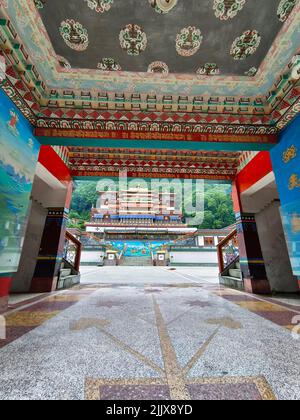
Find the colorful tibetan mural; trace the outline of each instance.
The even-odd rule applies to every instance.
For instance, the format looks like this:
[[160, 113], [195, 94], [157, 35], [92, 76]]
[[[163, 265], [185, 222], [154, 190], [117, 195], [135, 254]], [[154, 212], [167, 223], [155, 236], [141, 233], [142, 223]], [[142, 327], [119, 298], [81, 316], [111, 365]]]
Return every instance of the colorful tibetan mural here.
[[295, 275], [300, 278], [300, 200], [286, 204], [282, 206], [281, 211], [285, 233], [287, 240], [289, 250], [291, 259], [291, 264]]
[[0, 88], [0, 276], [17, 271], [29, 204], [29, 199], [39, 151], [39, 144], [33, 136], [31, 127], [22, 115], [7, 97]]
[[285, 233], [288, 245], [292, 266], [294, 274], [300, 278], [300, 139], [300, 117], [298, 117], [282, 132], [279, 145], [274, 148], [271, 153], [273, 166], [276, 177], [276, 181], [281, 199], [281, 211]]
[[119, 251], [123, 251], [125, 257], [150, 257], [152, 252], [155, 254], [158, 250], [169, 242], [163, 241], [124, 241], [120, 240], [118, 241], [109, 241], [108, 244]]

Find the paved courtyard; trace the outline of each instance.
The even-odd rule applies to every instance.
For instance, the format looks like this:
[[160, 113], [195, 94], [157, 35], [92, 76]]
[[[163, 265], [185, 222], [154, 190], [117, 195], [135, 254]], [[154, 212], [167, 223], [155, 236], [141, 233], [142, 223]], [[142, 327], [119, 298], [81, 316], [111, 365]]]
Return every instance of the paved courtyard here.
[[0, 399], [201, 399], [300, 399], [300, 337], [292, 322], [300, 318], [300, 304], [298, 300], [264, 298], [260, 296], [253, 296], [219, 286], [216, 268], [179, 268], [175, 270], [147, 267], [89, 267], [83, 269], [82, 283], [80, 287], [58, 293], [28, 296], [28, 300], [12, 299], [10, 309], [6, 316], [7, 335], [6, 340], [0, 340]]

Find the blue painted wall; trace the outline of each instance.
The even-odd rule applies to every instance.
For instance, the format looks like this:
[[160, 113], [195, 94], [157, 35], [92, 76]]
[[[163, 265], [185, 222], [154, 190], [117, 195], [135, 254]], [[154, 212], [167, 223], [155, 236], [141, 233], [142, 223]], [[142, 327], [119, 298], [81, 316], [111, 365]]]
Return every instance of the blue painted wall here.
[[282, 218], [294, 274], [300, 277], [300, 115], [280, 134], [280, 143], [272, 149], [271, 156], [273, 167], [280, 196]]
[[30, 124], [18, 110], [4, 92], [0, 89], [0, 277], [7, 273], [17, 272], [30, 200], [30, 196], [40, 145], [33, 135], [33, 130]]
[[170, 242], [164, 241], [155, 240], [151, 241], [127, 240], [120, 240], [116, 241], [112, 240], [113, 241], [107, 241], [107, 243], [112, 245], [116, 249], [120, 251], [124, 250], [124, 257], [151, 257], [151, 250], [155, 254], [163, 245], [170, 244]]

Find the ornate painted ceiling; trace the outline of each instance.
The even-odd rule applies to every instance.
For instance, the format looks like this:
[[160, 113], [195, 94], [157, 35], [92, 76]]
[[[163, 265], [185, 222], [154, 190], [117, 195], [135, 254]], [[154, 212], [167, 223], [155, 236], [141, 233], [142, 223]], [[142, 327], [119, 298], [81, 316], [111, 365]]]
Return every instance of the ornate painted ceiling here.
[[164, 150], [150, 149], [146, 150], [142, 149], [108, 148], [82, 147], [69, 147], [69, 163], [71, 172], [74, 177], [110, 177], [119, 176], [120, 171], [127, 170], [128, 177], [147, 178], [175, 178], [198, 179], [198, 178], [220, 180], [230, 180], [234, 178], [238, 169], [241, 157], [239, 152], [211, 152]]
[[75, 0], [71, 1], [47, 0], [0, 0], [0, 47], [7, 63], [7, 80], [1, 85], [30, 121], [37, 127], [61, 130], [106, 130], [165, 133], [207, 133], [249, 135], [274, 135], [300, 111], [299, 53], [300, 45], [300, 0]]
[[163, 75], [170, 73], [194, 74], [250, 75], [254, 75], [264, 59], [288, 15], [290, 9], [279, 10], [275, 0], [264, 0], [263, 9], [259, 0], [114, 0], [36, 0], [36, 4], [55, 51], [61, 58], [62, 65], [77, 69], [96, 69], [100, 70], [161, 73]]

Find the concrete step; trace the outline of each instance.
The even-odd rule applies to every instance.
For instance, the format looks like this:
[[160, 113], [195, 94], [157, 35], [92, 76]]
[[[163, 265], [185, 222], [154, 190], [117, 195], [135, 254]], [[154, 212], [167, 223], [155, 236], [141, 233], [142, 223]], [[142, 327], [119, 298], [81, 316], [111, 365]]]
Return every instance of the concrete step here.
[[153, 266], [152, 262], [150, 263], [151, 262], [147, 263], [143, 263], [137, 262], [135, 263], [132, 262], [128, 263], [122, 263], [121, 266], [137, 266], [141, 267], [148, 266]]
[[71, 275], [71, 269], [68, 269], [64, 268], [60, 270], [60, 278], [65, 277], [67, 277]]
[[236, 269], [240, 269], [241, 267], [240, 262], [236, 262], [235, 267]]
[[239, 279], [235, 277], [225, 276], [221, 276], [220, 279], [220, 284], [224, 285], [224, 286], [240, 290], [244, 290], [244, 283], [242, 279]]
[[59, 281], [58, 282], [57, 289], [60, 290], [69, 288], [75, 285], [80, 283], [80, 275], [70, 275], [66, 277], [60, 277]]
[[122, 266], [151, 266], [153, 265], [152, 260], [151, 258], [145, 257], [124, 257], [121, 263]]
[[242, 275], [241, 277], [241, 270], [236, 268], [234, 269], [229, 269], [229, 276], [234, 278], [241, 279]]

